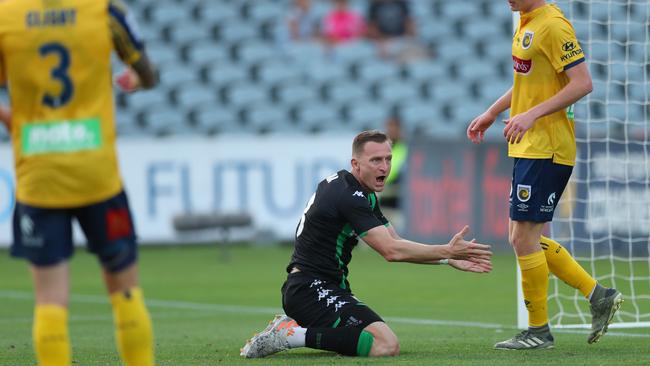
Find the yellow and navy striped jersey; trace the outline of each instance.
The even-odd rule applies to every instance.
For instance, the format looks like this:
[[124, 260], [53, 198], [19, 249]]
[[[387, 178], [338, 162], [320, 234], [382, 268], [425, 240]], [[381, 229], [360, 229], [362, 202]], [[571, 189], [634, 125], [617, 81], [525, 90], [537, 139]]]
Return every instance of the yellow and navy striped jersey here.
[[[528, 13], [521, 13], [518, 28], [513, 38], [512, 49], [512, 56], [514, 68], [514, 77], [510, 115], [514, 116], [525, 112], [555, 95], [569, 82], [565, 70], [585, 61], [582, 49], [576, 38], [575, 31], [570, 23], [555, 4], [547, 4]], [[537, 159], [552, 158], [555, 163], [574, 166], [576, 153], [574, 124], [571, 105], [568, 110], [564, 109], [538, 119], [533, 126], [524, 136], [519, 144], [509, 144], [509, 156], [514, 157]]]
[[5, 0], [0, 3], [0, 84], [5, 84], [8, 89], [12, 113], [11, 137], [13, 145], [17, 185], [16, 194], [18, 201], [40, 207], [76, 207], [101, 201], [118, 193], [122, 188], [115, 148], [114, 108], [110, 57], [113, 50], [128, 64], [136, 63], [142, 55], [143, 44], [124, 5], [108, 0]]

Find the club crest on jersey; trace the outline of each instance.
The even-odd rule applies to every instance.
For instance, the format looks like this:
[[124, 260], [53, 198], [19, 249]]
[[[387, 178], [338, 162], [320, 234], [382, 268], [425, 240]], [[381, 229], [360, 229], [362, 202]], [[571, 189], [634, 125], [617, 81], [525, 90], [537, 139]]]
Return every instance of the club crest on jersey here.
[[534, 32], [526, 30], [523, 37], [522, 42], [521, 44], [523, 49], [529, 49], [532, 44], [533, 39], [534, 35]]
[[531, 195], [531, 187], [530, 185], [526, 185], [518, 184], [517, 189], [517, 197], [520, 202], [526, 202], [530, 199]]

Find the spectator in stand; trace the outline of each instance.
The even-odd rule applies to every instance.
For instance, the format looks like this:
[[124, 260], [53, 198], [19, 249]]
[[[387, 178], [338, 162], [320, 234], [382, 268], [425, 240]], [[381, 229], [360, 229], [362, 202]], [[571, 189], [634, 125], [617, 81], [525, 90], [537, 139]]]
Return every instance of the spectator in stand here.
[[404, 172], [408, 155], [408, 148], [402, 128], [402, 122], [398, 115], [391, 115], [385, 122], [385, 131], [391, 142], [392, 150], [391, 171], [386, 179], [384, 191], [380, 193], [380, 201], [385, 215], [397, 229], [403, 229], [404, 220], [401, 210], [401, 190], [400, 185], [404, 179]]
[[322, 27], [321, 31], [322, 37], [326, 45], [330, 46], [359, 39], [365, 35], [365, 22], [362, 15], [350, 8], [347, 0], [332, 0], [333, 7], [325, 16], [322, 23]]
[[416, 24], [411, 16], [409, 4], [408, 0], [371, 0], [368, 5], [367, 22], [367, 27], [368, 37], [375, 42], [380, 57], [391, 59], [402, 62], [426, 57], [427, 55], [425, 48], [417, 42]]
[[312, 5], [311, 0], [293, 0], [293, 6], [290, 10], [287, 22], [289, 41], [313, 41], [318, 39], [320, 35], [320, 18]]

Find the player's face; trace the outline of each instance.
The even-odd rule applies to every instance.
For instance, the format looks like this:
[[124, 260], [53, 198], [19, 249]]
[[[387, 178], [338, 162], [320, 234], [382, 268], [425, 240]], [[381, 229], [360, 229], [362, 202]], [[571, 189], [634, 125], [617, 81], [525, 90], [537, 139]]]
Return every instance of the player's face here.
[[391, 168], [392, 152], [390, 143], [387, 141], [383, 143], [369, 142], [365, 144], [363, 152], [356, 160], [356, 164], [353, 163], [353, 169], [356, 170], [355, 175], [363, 187], [371, 191], [380, 192], [384, 189], [386, 180], [390, 172]]

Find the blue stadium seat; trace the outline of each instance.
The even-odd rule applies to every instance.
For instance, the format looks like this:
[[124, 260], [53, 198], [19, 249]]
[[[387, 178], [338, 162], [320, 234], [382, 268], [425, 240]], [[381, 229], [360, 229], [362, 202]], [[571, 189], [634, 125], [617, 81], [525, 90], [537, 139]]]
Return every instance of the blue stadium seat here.
[[275, 43], [264, 41], [257, 41], [249, 40], [251, 41], [241, 42], [234, 47], [236, 60], [239, 62], [246, 64], [259, 63], [274, 59], [279, 52], [280, 51]]
[[308, 102], [317, 101], [320, 97], [317, 89], [312, 85], [306, 84], [303, 82], [289, 82], [287, 83], [283, 83], [277, 86], [275, 93], [277, 100], [281, 103], [287, 105], [299, 104]]
[[264, 103], [256, 105], [255, 104], [247, 106], [243, 112], [244, 122], [251, 128], [257, 131], [271, 132], [275, 126], [286, 124], [289, 119], [287, 112], [282, 106]]
[[428, 60], [413, 62], [405, 65], [406, 71], [406, 76], [412, 80], [421, 81], [426, 81], [446, 77], [448, 76], [448, 68], [444, 63]]
[[312, 128], [319, 125], [326, 125], [334, 123], [339, 124], [341, 120], [338, 109], [331, 105], [319, 102], [317, 103], [307, 103], [296, 106], [295, 111], [296, 119], [300, 127], [307, 132]]
[[172, 99], [178, 107], [186, 109], [203, 104], [217, 103], [217, 91], [212, 87], [203, 85], [198, 83], [188, 84], [174, 89], [172, 93]]
[[359, 129], [377, 128], [381, 128], [385, 120], [390, 113], [390, 108], [387, 104], [368, 100], [366, 101], [357, 102], [348, 104], [345, 109], [348, 124], [355, 126]]
[[242, 44], [255, 39], [259, 38], [259, 32], [256, 24], [248, 22], [243, 22], [239, 19], [217, 23], [219, 41], [225, 44]]
[[204, 72], [205, 82], [209, 83], [216, 87], [220, 87], [235, 82], [244, 82], [250, 77], [249, 72], [244, 66], [233, 63], [225, 62], [216, 62], [206, 65]]
[[241, 82], [230, 85], [226, 91], [225, 95], [227, 102], [235, 106], [240, 107], [253, 104], [265, 102], [268, 98], [267, 90], [258, 85]]
[[157, 65], [166, 63], [175, 62], [179, 61], [178, 49], [174, 46], [166, 42], [154, 40], [155, 41], [150, 41], [145, 44], [147, 54], [152, 62]]
[[357, 78], [363, 81], [376, 81], [391, 78], [396, 78], [400, 76], [401, 68], [394, 63], [371, 58], [371, 59], [358, 64], [356, 68]]
[[499, 74], [499, 69], [498, 64], [488, 59], [480, 60], [482, 59], [468, 59], [455, 64], [456, 70], [458, 73], [457, 77], [466, 82], [477, 80], [492, 78]]
[[469, 100], [471, 96], [468, 85], [462, 82], [458, 82], [450, 79], [443, 79], [438, 81], [434, 80], [426, 84], [426, 89], [428, 89], [429, 97], [435, 101], [440, 103], [451, 100]]
[[[503, 23], [492, 18], [486, 18], [484, 19], [475, 19], [470, 22], [463, 23], [463, 27], [466, 35], [471, 39], [497, 39], [510, 36], [512, 32], [506, 33]], [[487, 47], [492, 47], [489, 43]]]
[[344, 81], [340, 80], [326, 85], [324, 92], [327, 100], [341, 103], [365, 99], [369, 97], [369, 86], [363, 83], [348, 81]]
[[151, 105], [170, 104], [169, 99], [164, 91], [158, 88], [154, 88], [156, 89], [138, 91], [131, 94], [127, 94], [125, 99], [129, 107], [129, 109], [134, 110], [148, 109]]
[[413, 132], [416, 127], [439, 123], [443, 120], [439, 107], [433, 100], [414, 100], [400, 105], [399, 114], [406, 127], [409, 132]]
[[190, 8], [183, 4], [173, 1], [159, 1], [154, 4], [153, 2], [147, 12], [152, 23], [163, 25], [180, 23], [190, 19]]
[[227, 62], [230, 58], [229, 51], [220, 43], [204, 39], [189, 43], [185, 50], [185, 55], [186, 61], [194, 65], [201, 65], [219, 62]]
[[198, 107], [191, 112], [191, 122], [198, 132], [210, 134], [223, 133], [242, 131], [244, 130], [241, 123], [239, 123], [240, 118], [234, 110], [230, 109], [226, 106], [217, 104], [206, 104]]
[[[440, 4], [441, 17], [447, 19], [477, 19], [481, 17], [481, 7], [479, 2], [473, 1], [441, 1]], [[508, 4], [503, 4], [506, 6]]]
[[328, 81], [336, 82], [337, 81], [346, 81], [350, 79], [348, 69], [344, 64], [329, 62], [323, 58], [314, 62], [305, 65], [306, 71], [306, 75], [311, 83], [320, 83]]
[[201, 40], [206, 40], [211, 38], [211, 29], [204, 27], [199, 27], [191, 21], [187, 21], [183, 22], [168, 25], [163, 28], [163, 33], [168, 40], [178, 45]]
[[296, 81], [301, 79], [303, 75], [302, 70], [289, 62], [277, 59], [273, 61], [263, 61], [253, 67], [253, 77], [258, 82], [269, 84], [284, 82]]
[[418, 81], [413, 82], [409, 80], [395, 79], [387, 79], [377, 84], [376, 91], [377, 91], [377, 95], [382, 102], [386, 102], [390, 104], [408, 101], [420, 98], [420, 90]]
[[184, 112], [178, 109], [165, 104], [161, 104], [157, 105], [149, 105], [143, 116], [144, 129], [151, 134], [158, 136], [165, 136], [175, 133], [179, 133], [183, 130], [187, 130], [187, 126], [186, 123], [187, 119]]
[[194, 10], [197, 15], [203, 24], [203, 26], [213, 24], [217, 24], [223, 22], [238, 21], [240, 17], [240, 9], [234, 2], [226, 1], [220, 1], [217, 7], [213, 2], [205, 1], [198, 1]]
[[435, 54], [438, 59], [450, 62], [459, 62], [478, 57], [477, 56], [476, 51], [470, 42], [464, 38], [449, 38], [436, 43], [436, 49]]
[[330, 56], [336, 61], [343, 62], [371, 61], [376, 59], [376, 50], [373, 44], [364, 40], [357, 41], [340, 44], [330, 50], [331, 54]]
[[160, 79], [162, 87], [170, 87], [168, 88], [178, 87], [183, 84], [198, 81], [198, 74], [196, 70], [181, 63], [169, 62], [170, 63], [160, 64], [157, 65], [160, 71]]

